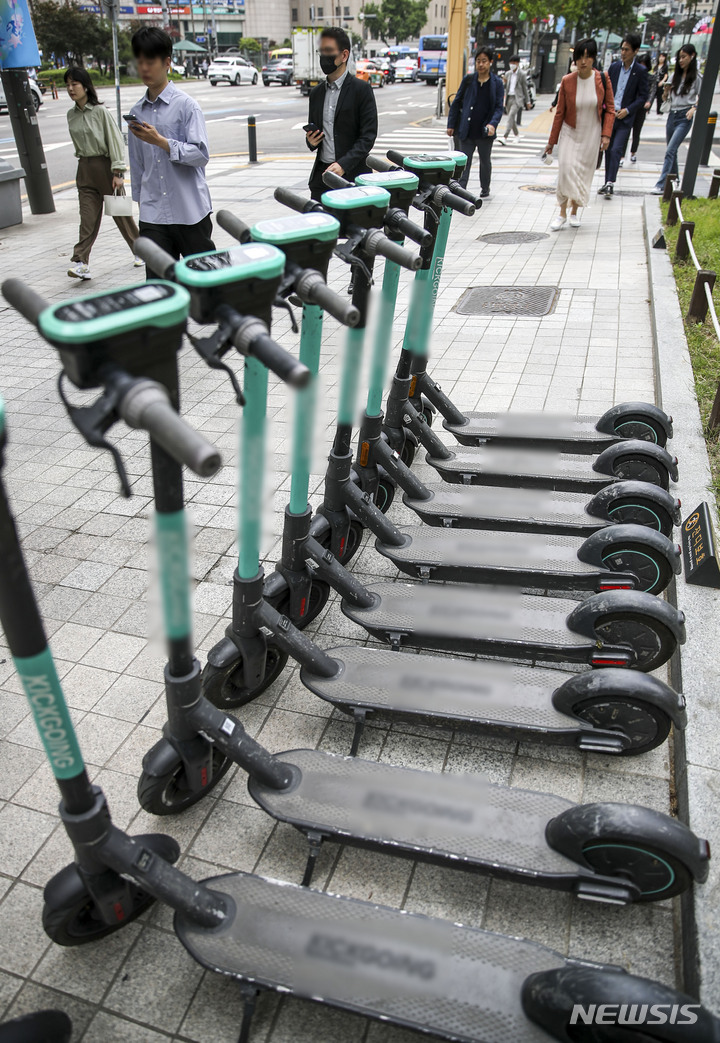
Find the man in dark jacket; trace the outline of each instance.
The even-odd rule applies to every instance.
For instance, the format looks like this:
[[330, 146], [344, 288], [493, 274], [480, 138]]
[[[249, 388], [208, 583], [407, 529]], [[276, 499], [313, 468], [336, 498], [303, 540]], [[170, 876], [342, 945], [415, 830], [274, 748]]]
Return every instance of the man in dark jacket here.
[[474, 151], [479, 152], [481, 195], [485, 199], [490, 195], [491, 166], [491, 152], [497, 128], [503, 114], [504, 87], [501, 78], [491, 71], [494, 52], [491, 47], [481, 47], [475, 55], [475, 72], [464, 77], [449, 110], [447, 132], [449, 136], [457, 135], [460, 149], [466, 153], [468, 160], [460, 180], [462, 187], [467, 186]]
[[347, 66], [351, 51], [351, 44], [346, 32], [339, 28], [324, 28], [320, 37], [320, 65], [327, 79], [312, 90], [309, 97], [309, 120], [317, 129], [306, 134], [306, 141], [309, 148], [317, 153], [309, 181], [312, 197], [317, 200], [326, 189], [321, 175], [327, 170], [353, 181], [358, 174], [368, 172], [366, 159], [374, 144], [377, 135], [378, 121], [375, 98], [370, 84], [360, 80], [349, 73]]
[[620, 162], [625, 153], [629, 136], [632, 130], [637, 111], [646, 104], [649, 94], [649, 85], [647, 69], [636, 60], [642, 39], [636, 34], [628, 34], [623, 40], [621, 46], [621, 60], [612, 63], [608, 71], [615, 101], [615, 120], [610, 144], [605, 153], [605, 184], [597, 191], [608, 199], [612, 197]]

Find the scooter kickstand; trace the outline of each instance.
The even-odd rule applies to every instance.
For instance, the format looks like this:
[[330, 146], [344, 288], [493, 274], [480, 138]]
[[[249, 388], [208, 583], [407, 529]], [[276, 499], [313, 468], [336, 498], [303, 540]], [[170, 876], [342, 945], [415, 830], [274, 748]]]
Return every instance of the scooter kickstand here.
[[357, 708], [353, 708], [354, 729], [352, 743], [350, 751], [350, 756], [354, 758], [357, 754], [361, 738], [364, 731], [366, 720], [366, 711]]
[[313, 876], [317, 860], [321, 847], [323, 839], [322, 835], [313, 831], [311, 831], [306, 834], [309, 846], [308, 855], [304, 874], [300, 885], [304, 887], [309, 887]]
[[243, 999], [243, 1011], [239, 1035], [236, 1043], [249, 1043], [251, 1023], [256, 1009], [256, 1003], [260, 990], [247, 983], [240, 983], [240, 993]]

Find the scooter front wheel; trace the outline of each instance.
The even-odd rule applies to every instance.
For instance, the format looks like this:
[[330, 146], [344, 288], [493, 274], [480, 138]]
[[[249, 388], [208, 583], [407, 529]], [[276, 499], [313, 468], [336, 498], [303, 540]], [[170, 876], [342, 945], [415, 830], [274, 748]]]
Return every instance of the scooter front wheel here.
[[[359, 549], [362, 542], [364, 531], [362, 524], [358, 521], [353, 519], [349, 523], [347, 536], [341, 552], [338, 556], [338, 560], [342, 565], [346, 565], [355, 555]], [[329, 549], [331, 544], [331, 533], [328, 529], [319, 539], [320, 544], [326, 549]]]
[[375, 494], [375, 503], [379, 510], [384, 514], [388, 511], [394, 500], [396, 487], [393, 482], [386, 478], [379, 478], [377, 488]]
[[290, 611], [290, 592], [286, 590], [280, 598], [272, 604], [280, 614], [290, 618], [295, 627], [302, 630], [317, 618], [326, 605], [330, 595], [331, 589], [330, 585], [323, 580], [313, 579], [311, 583], [310, 590], [304, 614], [298, 618], [294, 618]]
[[248, 688], [245, 681], [242, 658], [238, 658], [224, 667], [215, 667], [208, 663], [204, 667], [202, 675], [203, 695], [217, 707], [224, 710], [230, 710], [248, 704], [270, 687], [282, 672], [288, 660], [288, 655], [277, 646], [269, 644], [267, 648], [265, 673], [261, 680]]
[[137, 790], [138, 800], [144, 811], [157, 816], [166, 816], [180, 813], [192, 806], [207, 795], [225, 775], [234, 762], [214, 746], [212, 753], [212, 776], [210, 782], [199, 790], [191, 789], [187, 784], [185, 767], [181, 761], [171, 770], [161, 776], [155, 776], [143, 771], [139, 780]]
[[618, 731], [630, 740], [631, 745], [618, 753], [622, 756], [632, 756], [645, 753], [663, 744], [669, 735], [672, 722], [669, 716], [660, 709], [640, 700], [636, 700], [597, 696], [592, 698], [580, 701], [572, 706], [572, 711], [577, 717], [599, 729]]

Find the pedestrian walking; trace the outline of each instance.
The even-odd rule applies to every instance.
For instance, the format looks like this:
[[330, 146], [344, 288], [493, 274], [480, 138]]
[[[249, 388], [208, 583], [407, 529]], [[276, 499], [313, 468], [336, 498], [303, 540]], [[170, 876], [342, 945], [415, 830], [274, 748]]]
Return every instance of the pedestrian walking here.
[[491, 154], [498, 125], [503, 115], [504, 87], [501, 78], [491, 70], [495, 54], [493, 48], [486, 46], [480, 48], [475, 54], [475, 71], [464, 76], [449, 110], [447, 129], [448, 137], [457, 134], [460, 148], [469, 158], [459, 181], [463, 188], [467, 186], [474, 153], [478, 152], [481, 198], [489, 198], [492, 169]]
[[663, 90], [669, 75], [669, 65], [667, 59], [667, 54], [664, 52], [660, 52], [655, 70], [656, 82], [656, 110], [658, 115], [661, 115], [661, 108], [663, 101]]
[[615, 103], [615, 118], [610, 143], [605, 152], [605, 182], [597, 192], [610, 200], [613, 194], [620, 162], [624, 155], [637, 111], [644, 105], [648, 97], [648, 80], [647, 69], [636, 61], [641, 41], [640, 35], [635, 34], [627, 34], [621, 43], [620, 60], [612, 63], [607, 74], [610, 80]]
[[130, 123], [129, 146], [132, 193], [140, 208], [140, 233], [154, 241], [175, 258], [216, 249], [212, 239], [211, 201], [204, 170], [210, 156], [204, 119], [199, 104], [168, 80], [173, 41], [165, 31], [154, 27], [145, 27], [136, 31], [131, 42], [139, 75], [147, 89], [141, 100], [132, 107], [130, 115], [136, 118]]
[[609, 77], [593, 67], [597, 52], [596, 40], [589, 38], [577, 42], [573, 54], [576, 70], [563, 77], [558, 94], [558, 103], [545, 154], [551, 154], [557, 143], [559, 168], [556, 195], [561, 212], [551, 221], [550, 229], [557, 232], [564, 227], [568, 219], [567, 208], [570, 207], [570, 227], [580, 227], [579, 209], [587, 206], [593, 177], [598, 163], [599, 152], [607, 151], [615, 119], [615, 105]]
[[[125, 151], [123, 138], [115, 121], [99, 100], [89, 74], [84, 68], [70, 66], [64, 76], [68, 94], [74, 104], [67, 114], [68, 128], [78, 162], [76, 181], [79, 200], [80, 222], [79, 237], [72, 254], [68, 276], [86, 280], [91, 278], [89, 263], [90, 253], [99, 233], [104, 209], [104, 197], [116, 192], [124, 195]], [[131, 250], [139, 233], [133, 217], [115, 217], [114, 221]]]
[[666, 138], [667, 146], [660, 178], [652, 190], [652, 194], [663, 194], [667, 175], [672, 174], [679, 177], [678, 154], [680, 145], [690, 131], [696, 111], [702, 79], [698, 71], [697, 54], [695, 46], [689, 43], [683, 45], [677, 53], [675, 67], [671, 81], [666, 82], [663, 92], [664, 101], [671, 101], [666, 126]]
[[207, 79], [207, 75], [209, 66], [206, 58], [203, 58], [201, 65], [202, 77]]
[[[657, 76], [652, 70], [651, 55], [646, 52], [638, 57], [637, 61], [648, 69], [648, 100], [635, 113], [630, 144], [630, 161], [633, 165], [637, 162], [637, 154], [642, 130], [648, 113], [652, 106], [655, 96], [657, 81]], [[623, 159], [619, 165], [623, 167]]]
[[353, 181], [358, 174], [368, 172], [366, 161], [377, 137], [378, 119], [375, 97], [370, 84], [357, 78], [348, 71], [348, 63], [351, 53], [351, 41], [343, 28], [327, 27], [322, 30], [319, 41], [319, 52], [320, 67], [327, 78], [310, 92], [308, 125], [311, 129], [306, 132], [306, 144], [316, 155], [309, 181], [312, 198], [318, 200], [326, 188], [321, 176], [327, 170]]
[[504, 135], [497, 138], [501, 145], [505, 145], [510, 133], [514, 133], [515, 137], [519, 137], [518, 117], [524, 109], [529, 110], [533, 107], [526, 74], [520, 67], [519, 56], [513, 55], [509, 60], [509, 70], [504, 78], [505, 94], [505, 108], [508, 118]]

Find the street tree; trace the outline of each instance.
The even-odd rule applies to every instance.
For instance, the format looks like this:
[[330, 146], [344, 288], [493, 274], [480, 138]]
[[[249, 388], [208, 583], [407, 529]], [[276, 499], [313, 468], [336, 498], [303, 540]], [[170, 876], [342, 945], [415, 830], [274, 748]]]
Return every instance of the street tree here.
[[365, 3], [364, 12], [366, 20], [371, 21], [373, 35], [381, 39], [388, 45], [393, 44], [398, 45], [404, 41], [418, 37], [427, 20], [427, 12], [429, 0], [382, 0], [381, 4]]

